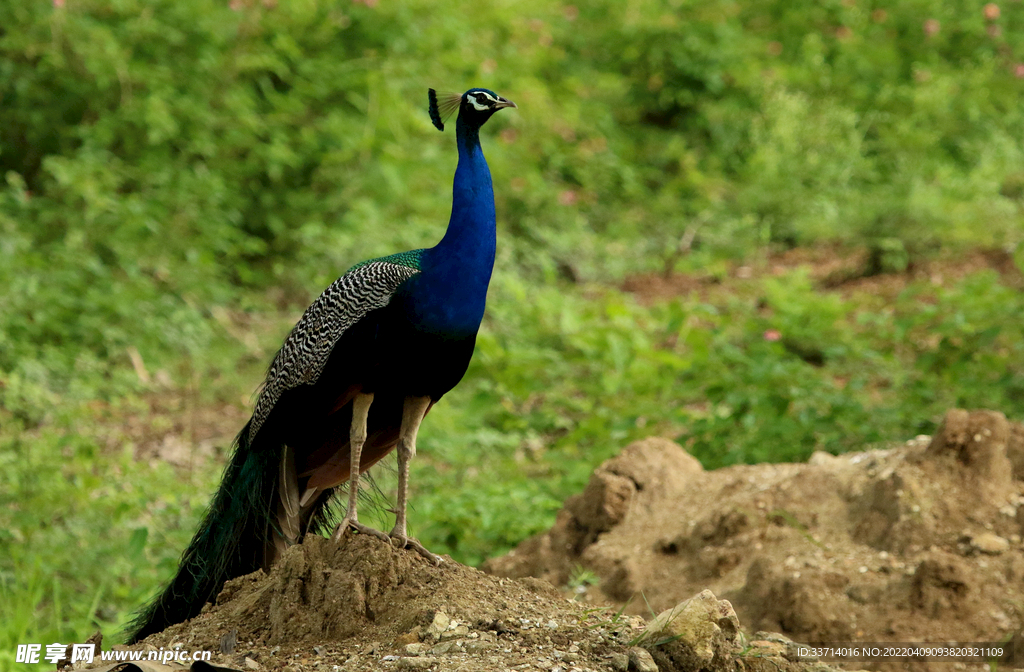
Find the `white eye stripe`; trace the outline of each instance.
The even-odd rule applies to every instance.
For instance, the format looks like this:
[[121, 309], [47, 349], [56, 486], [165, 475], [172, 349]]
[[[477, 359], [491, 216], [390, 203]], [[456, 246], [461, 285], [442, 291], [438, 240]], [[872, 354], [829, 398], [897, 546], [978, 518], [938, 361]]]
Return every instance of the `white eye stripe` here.
[[[471, 102], [476, 110], [480, 111], [484, 111], [489, 109], [499, 102], [498, 99], [483, 91], [479, 91], [468, 95], [469, 102]], [[487, 102], [483, 103], [477, 102], [482, 98]]]

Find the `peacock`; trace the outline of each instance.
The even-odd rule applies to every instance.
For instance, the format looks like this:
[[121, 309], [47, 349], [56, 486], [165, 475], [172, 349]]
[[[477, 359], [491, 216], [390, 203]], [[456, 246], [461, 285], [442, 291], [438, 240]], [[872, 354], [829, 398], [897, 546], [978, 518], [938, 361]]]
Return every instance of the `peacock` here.
[[[407, 533], [407, 502], [410, 459], [415, 455], [417, 430], [431, 407], [460, 381], [472, 359], [496, 252], [496, 220], [492, 181], [479, 140], [480, 129], [497, 110], [518, 106], [490, 90], [475, 87], [461, 94], [428, 93], [430, 119], [439, 131], [456, 110], [457, 167], [454, 179], [452, 212], [446, 233], [435, 247], [404, 252], [356, 264], [329, 286], [305, 311], [270, 364], [251, 417], [236, 438], [233, 455], [204, 520], [184, 554], [175, 578], [132, 623], [129, 644], [197, 615], [229, 579], [271, 567], [288, 547], [299, 542], [306, 533], [328, 533], [330, 522], [328, 506], [336, 487], [349, 483], [347, 511], [332, 535], [336, 538], [354, 530], [415, 551], [434, 562], [441, 561]], [[360, 523], [357, 510], [360, 475], [398, 446], [397, 522], [389, 535]]]

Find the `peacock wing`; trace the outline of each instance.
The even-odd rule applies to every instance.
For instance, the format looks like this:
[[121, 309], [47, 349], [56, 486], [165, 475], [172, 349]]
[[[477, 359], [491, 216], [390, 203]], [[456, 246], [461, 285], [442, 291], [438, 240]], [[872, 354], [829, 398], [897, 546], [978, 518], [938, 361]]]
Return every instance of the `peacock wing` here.
[[257, 434], [283, 393], [300, 385], [316, 383], [326, 364], [335, 345], [344, 333], [369, 313], [387, 305], [398, 288], [419, 271], [420, 249], [364, 262], [353, 267], [327, 288], [306, 310], [286, 339], [270, 366], [256, 403], [249, 432], [249, 441], [253, 442]]

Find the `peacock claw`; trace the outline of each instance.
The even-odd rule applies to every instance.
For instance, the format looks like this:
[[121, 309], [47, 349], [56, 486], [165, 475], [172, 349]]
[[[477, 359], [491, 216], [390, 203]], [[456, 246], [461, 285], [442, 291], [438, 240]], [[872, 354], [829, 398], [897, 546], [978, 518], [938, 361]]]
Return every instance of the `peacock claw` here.
[[351, 530], [372, 536], [389, 543], [391, 539], [387, 534], [381, 531], [359, 523], [358, 520], [353, 520], [346, 517], [337, 527], [332, 535], [332, 539], [337, 542], [341, 540], [345, 533]]
[[390, 537], [391, 543], [398, 548], [411, 549], [435, 565], [440, 565], [443, 561], [441, 557], [432, 553], [428, 550], [416, 539], [402, 534], [398, 534], [393, 531]]

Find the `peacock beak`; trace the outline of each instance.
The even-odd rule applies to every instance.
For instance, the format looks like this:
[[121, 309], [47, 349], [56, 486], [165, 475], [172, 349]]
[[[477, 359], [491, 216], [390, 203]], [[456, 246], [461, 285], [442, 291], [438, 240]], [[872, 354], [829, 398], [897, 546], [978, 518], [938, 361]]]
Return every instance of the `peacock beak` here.
[[513, 102], [509, 100], [499, 97], [498, 101], [495, 106], [495, 109], [499, 109], [508, 108], [518, 109], [517, 105]]

